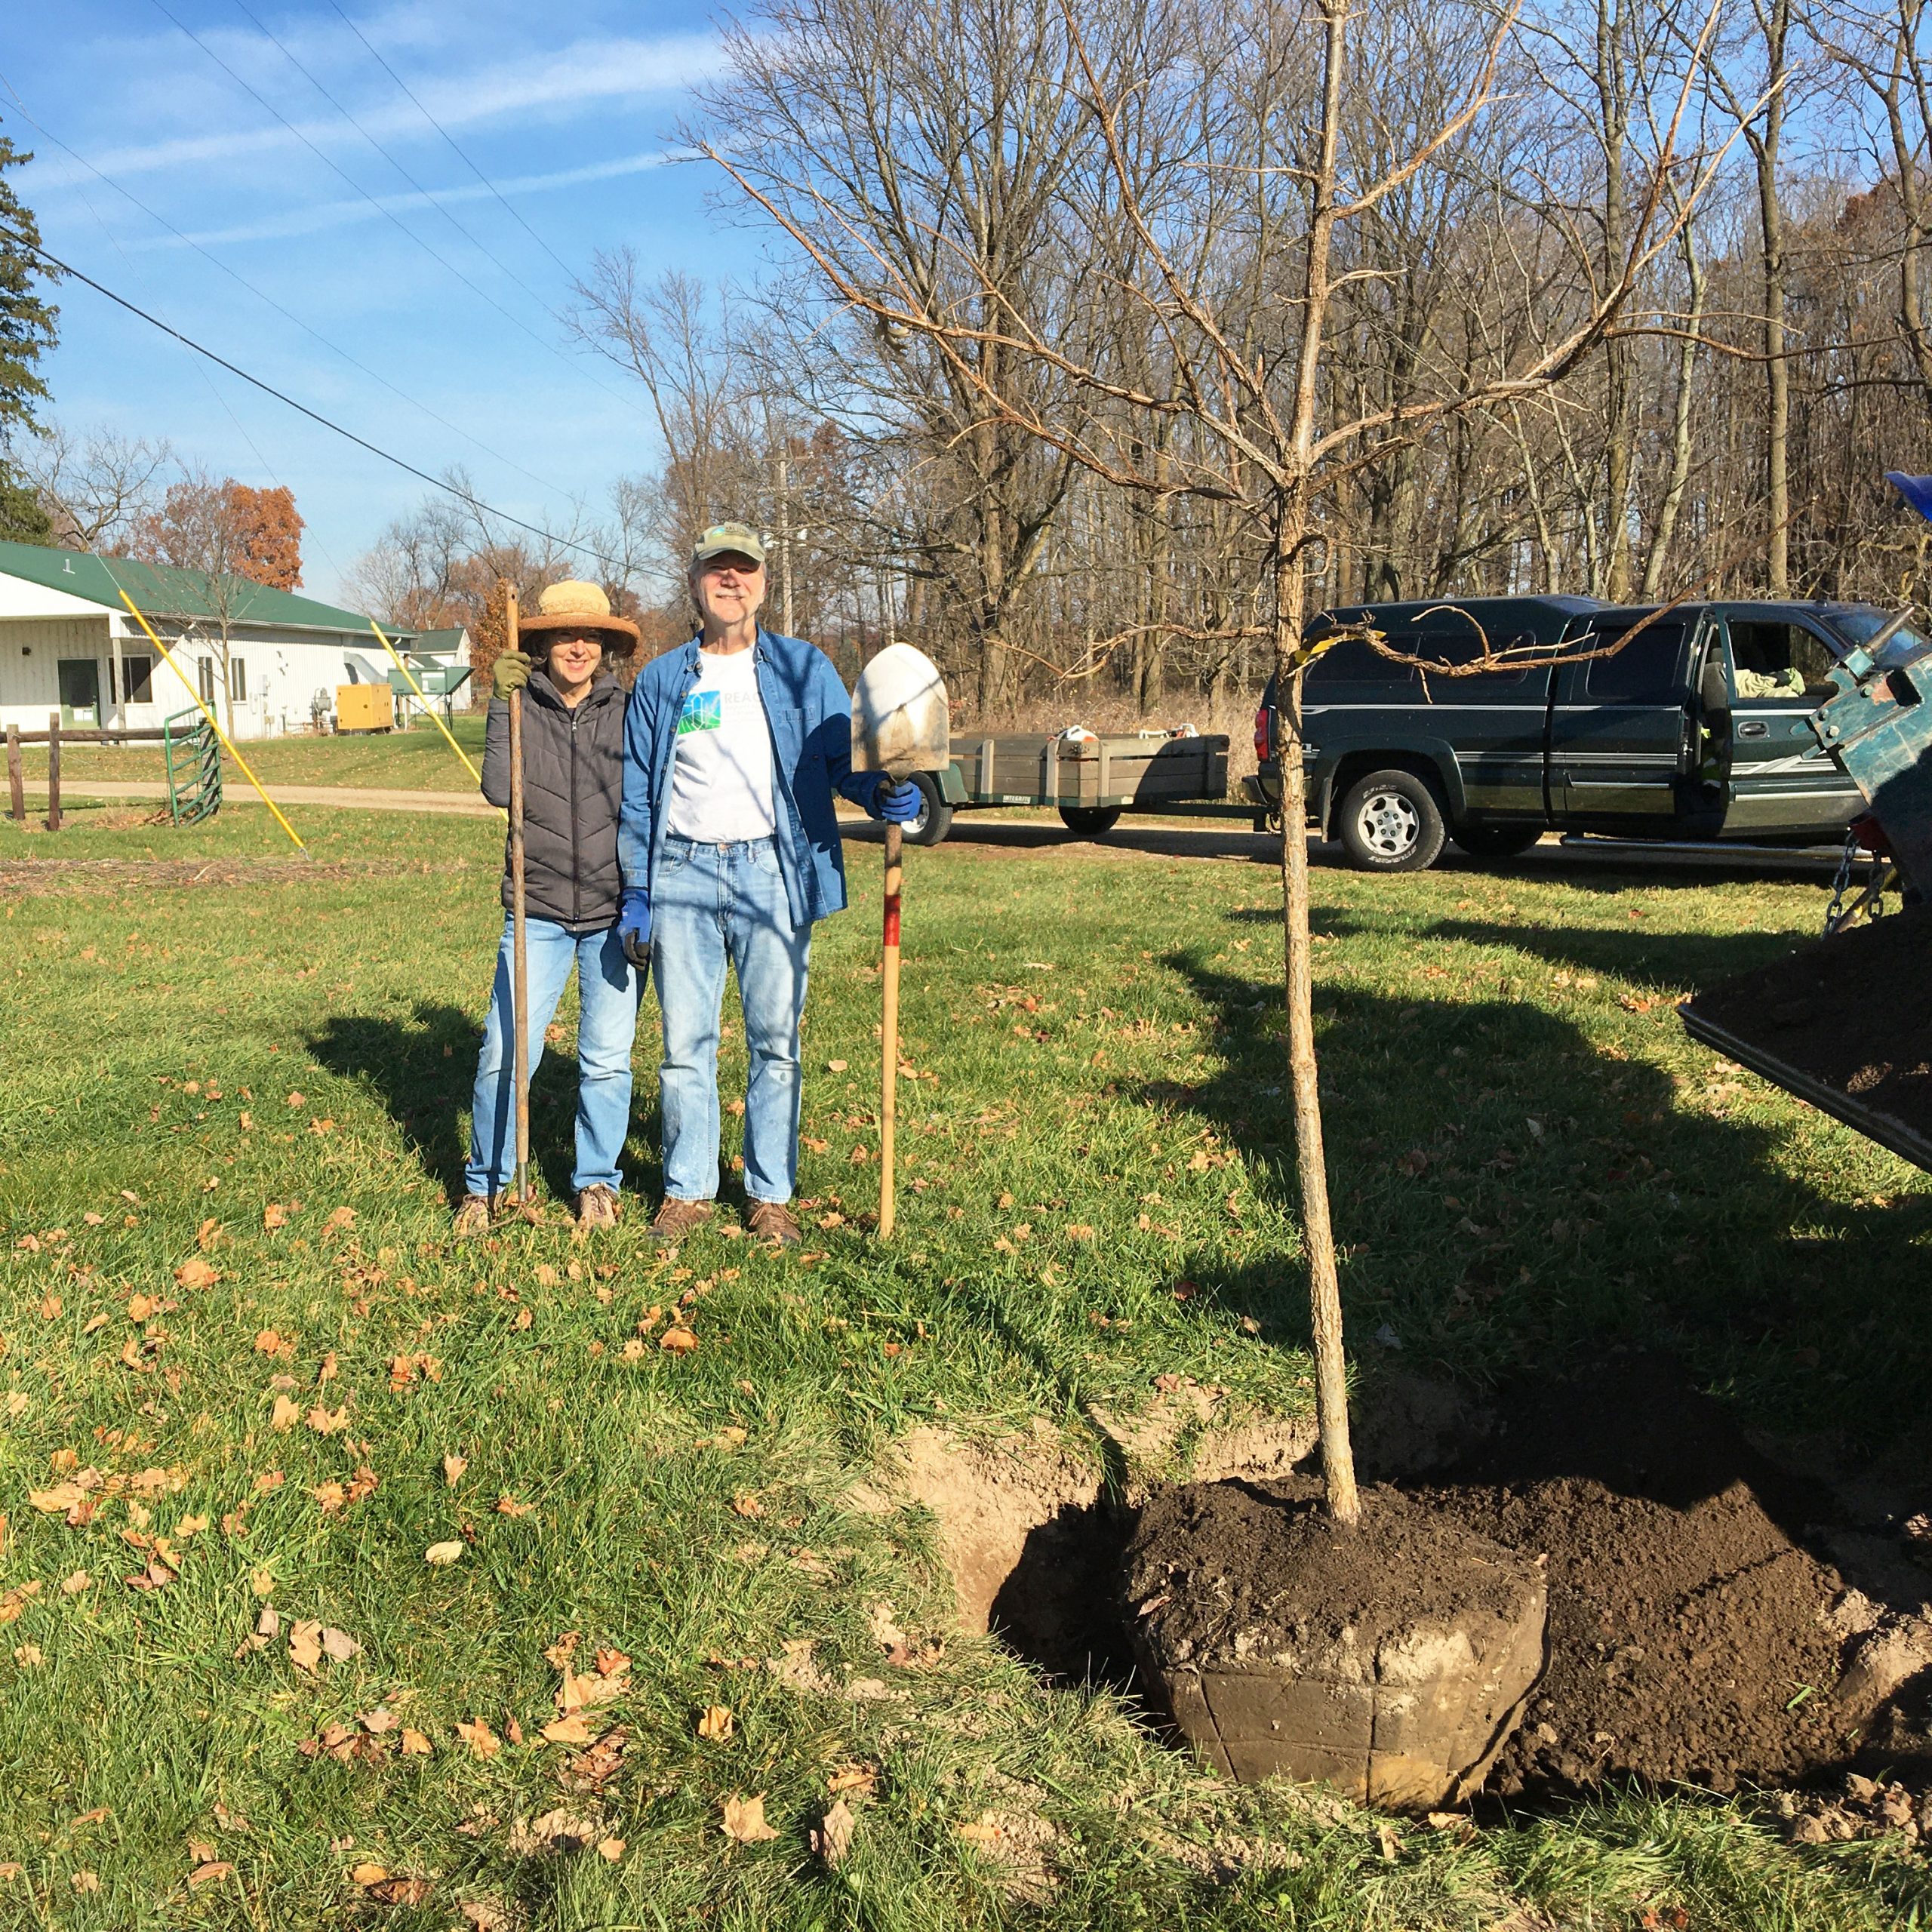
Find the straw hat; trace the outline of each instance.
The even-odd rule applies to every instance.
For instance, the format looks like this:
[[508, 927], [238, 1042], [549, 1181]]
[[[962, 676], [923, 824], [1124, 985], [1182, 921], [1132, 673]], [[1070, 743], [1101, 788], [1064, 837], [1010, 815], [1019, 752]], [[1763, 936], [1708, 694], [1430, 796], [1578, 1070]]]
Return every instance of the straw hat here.
[[635, 651], [641, 638], [638, 626], [628, 619], [612, 614], [606, 592], [597, 584], [577, 580], [566, 580], [549, 586], [541, 592], [535, 614], [519, 614], [518, 643], [535, 634], [564, 630], [598, 632], [606, 654], [623, 656]]

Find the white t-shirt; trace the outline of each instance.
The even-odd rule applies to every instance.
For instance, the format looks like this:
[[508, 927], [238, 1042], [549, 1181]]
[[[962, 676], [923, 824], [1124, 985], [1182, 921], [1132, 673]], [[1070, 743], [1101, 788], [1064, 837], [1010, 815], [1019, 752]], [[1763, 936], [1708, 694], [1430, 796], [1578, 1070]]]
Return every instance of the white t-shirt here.
[[771, 735], [756, 682], [754, 650], [748, 648], [724, 654], [700, 651], [699, 681], [685, 697], [678, 724], [667, 820], [669, 832], [708, 844], [769, 838], [775, 832]]

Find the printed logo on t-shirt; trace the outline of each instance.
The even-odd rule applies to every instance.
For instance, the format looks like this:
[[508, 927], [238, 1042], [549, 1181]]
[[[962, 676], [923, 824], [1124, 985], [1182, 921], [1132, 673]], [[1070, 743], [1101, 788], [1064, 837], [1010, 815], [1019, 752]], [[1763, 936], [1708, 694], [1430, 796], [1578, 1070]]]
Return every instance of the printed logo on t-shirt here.
[[716, 691], [691, 692], [684, 700], [676, 729], [678, 737], [694, 731], [716, 731], [722, 724], [722, 694]]

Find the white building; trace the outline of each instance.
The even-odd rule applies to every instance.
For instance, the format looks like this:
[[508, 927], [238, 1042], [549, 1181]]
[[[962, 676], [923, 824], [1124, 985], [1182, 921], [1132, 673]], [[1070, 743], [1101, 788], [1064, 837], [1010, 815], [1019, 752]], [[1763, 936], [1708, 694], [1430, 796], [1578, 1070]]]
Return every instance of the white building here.
[[[390, 683], [394, 666], [365, 617], [311, 598], [231, 578], [213, 588], [198, 573], [26, 544], [0, 542], [0, 725], [43, 731], [57, 712], [66, 728], [150, 728], [195, 707], [197, 693], [235, 739], [260, 738], [308, 729], [334, 712], [336, 688], [346, 683]], [[426, 641], [409, 632], [387, 632], [427, 688]], [[435, 633], [435, 662], [468, 663], [466, 634]], [[124, 591], [167, 648], [158, 653], [123, 598]], [[220, 604], [227, 605], [225, 648]]]

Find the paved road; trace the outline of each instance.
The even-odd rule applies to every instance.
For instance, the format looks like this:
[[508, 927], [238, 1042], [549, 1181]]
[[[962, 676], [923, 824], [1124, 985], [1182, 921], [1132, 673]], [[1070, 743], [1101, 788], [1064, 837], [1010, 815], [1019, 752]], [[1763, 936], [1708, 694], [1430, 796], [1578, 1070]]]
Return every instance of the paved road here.
[[[956, 817], [945, 844], [954, 848], [1025, 851], [1080, 850], [1094, 859], [1180, 858], [1274, 866], [1279, 863], [1278, 838], [1241, 828], [1238, 820], [1193, 821], [1128, 817], [1100, 841], [1082, 838], [1047, 817], [1017, 818], [989, 813], [961, 813]], [[1739, 848], [1641, 848], [1633, 844], [1564, 843], [1551, 834], [1531, 852], [1504, 865], [1470, 860], [1451, 847], [1440, 863], [1444, 869], [1509, 870], [1555, 877], [1617, 870], [1707, 878], [1829, 875], [1836, 855], [1752, 851]], [[276, 784], [269, 789], [278, 805], [415, 812], [499, 818], [500, 814], [474, 792]], [[165, 802], [166, 786], [146, 781], [63, 780], [63, 798]], [[875, 821], [841, 814], [841, 830], [848, 840], [875, 842], [882, 835]], [[260, 801], [250, 786], [231, 782], [224, 789], [225, 806], [254, 806]], [[1311, 863], [1337, 867], [1343, 863], [1339, 847], [1311, 841]], [[38, 801], [45, 798], [46, 787], [29, 782], [26, 792]]]

